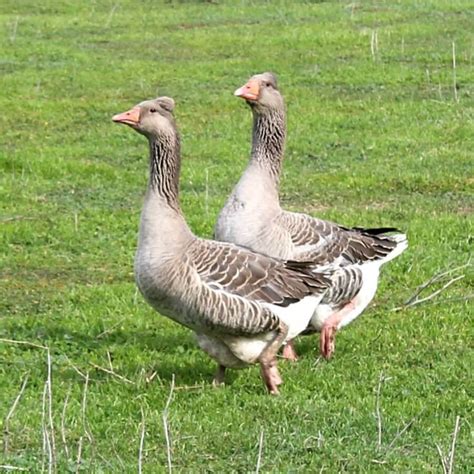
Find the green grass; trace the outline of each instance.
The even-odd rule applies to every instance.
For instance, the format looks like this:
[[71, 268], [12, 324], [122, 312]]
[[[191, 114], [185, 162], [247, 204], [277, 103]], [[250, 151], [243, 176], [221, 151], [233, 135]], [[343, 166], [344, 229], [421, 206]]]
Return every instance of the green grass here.
[[[83, 472], [136, 472], [143, 410], [145, 421], [143, 472], [166, 472], [167, 452], [162, 417], [174, 373], [176, 385], [168, 416], [174, 471], [247, 472], [256, 468], [260, 433], [264, 432], [261, 471], [269, 472], [442, 472], [436, 444], [447, 454], [456, 417], [462, 417], [455, 458], [457, 472], [469, 472], [473, 462], [469, 433], [472, 426], [472, 307], [466, 297], [472, 294], [472, 271], [429, 303], [391, 313], [437, 271], [466, 263], [472, 246], [473, 210], [474, 16], [470, 0], [350, 2], [243, 2], [59, 1], [42, 2], [6, 0], [0, 5], [1, 87], [1, 240], [0, 337], [49, 346], [52, 360], [52, 404], [57, 472], [75, 471], [80, 442]], [[299, 339], [300, 362], [280, 364], [285, 381], [280, 398], [266, 397], [257, 367], [230, 374], [228, 386], [218, 391], [210, 387], [214, 364], [196, 346], [190, 332], [155, 314], [136, 293], [132, 268], [140, 209], [146, 183], [146, 145], [143, 138], [111, 123], [110, 117], [144, 99], [167, 94], [177, 99], [176, 114], [183, 140], [182, 205], [191, 227], [197, 234], [210, 237], [217, 214], [248, 158], [251, 118], [246, 105], [231, 95], [254, 72], [275, 71], [288, 104], [289, 136], [282, 190], [283, 205], [349, 225], [396, 226], [408, 232], [410, 249], [385, 269], [376, 299], [364, 315], [338, 336], [336, 357], [329, 363], [317, 361], [316, 338]], [[0, 450], [0, 463], [38, 472], [47, 463], [42, 436], [42, 396], [47, 373], [46, 351], [37, 347], [0, 342], [0, 419], [4, 420], [27, 375], [29, 381], [8, 426], [8, 450]], [[388, 378], [381, 388], [382, 444], [377, 448], [376, 392], [381, 372]], [[452, 42], [456, 45], [458, 102], [453, 95]], [[93, 366], [109, 367], [109, 353], [116, 373], [134, 383], [128, 383]], [[84, 415], [82, 409], [85, 380], [81, 373], [90, 376]], [[377, 32], [378, 48], [373, 57], [370, 46], [373, 31]], [[397, 433], [412, 419], [412, 424], [396, 439]]]

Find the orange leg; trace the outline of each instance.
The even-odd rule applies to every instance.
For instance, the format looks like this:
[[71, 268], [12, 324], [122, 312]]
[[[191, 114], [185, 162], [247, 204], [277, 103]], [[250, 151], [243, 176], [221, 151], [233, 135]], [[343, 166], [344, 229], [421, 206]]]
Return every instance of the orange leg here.
[[266, 363], [261, 363], [261, 371], [262, 377], [268, 390], [270, 394], [275, 395], [279, 395], [278, 386], [282, 384], [282, 380], [277, 367], [276, 359]]
[[326, 321], [325, 321], [321, 330], [320, 341], [320, 351], [323, 357], [328, 360], [331, 358], [335, 350], [335, 336], [339, 326], [344, 317], [351, 313], [356, 307], [354, 300], [352, 300], [340, 310], [330, 315]]
[[295, 350], [294, 345], [292, 340], [290, 340], [283, 346], [282, 357], [293, 362], [295, 362], [298, 360], [298, 356]]
[[329, 360], [334, 352], [335, 348], [335, 335], [337, 331], [337, 324], [333, 325], [328, 325], [330, 324], [325, 323], [321, 331], [320, 340], [320, 351], [322, 355], [325, 359]]
[[261, 368], [261, 374], [265, 384], [270, 394], [275, 395], [279, 394], [278, 386], [282, 384], [282, 380], [277, 367], [277, 361], [276, 356], [288, 333], [288, 326], [280, 320], [279, 326], [277, 329], [277, 333], [275, 337], [260, 354], [259, 360]]

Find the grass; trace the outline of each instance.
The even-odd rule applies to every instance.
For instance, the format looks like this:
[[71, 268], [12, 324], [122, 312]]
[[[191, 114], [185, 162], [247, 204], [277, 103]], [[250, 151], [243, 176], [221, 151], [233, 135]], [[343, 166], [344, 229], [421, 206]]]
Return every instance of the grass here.
[[[94, 2], [6, 0], [0, 7], [2, 60], [0, 192], [2, 253], [0, 302], [0, 417], [8, 446], [0, 452], [0, 464], [36, 472], [49, 467], [48, 443], [54, 430], [54, 460], [58, 472], [135, 472], [141, 457], [143, 472], [166, 472], [170, 453], [173, 471], [244, 472], [255, 470], [260, 450], [260, 472], [442, 472], [437, 444], [447, 456], [457, 415], [461, 420], [454, 461], [457, 473], [471, 470], [472, 346], [472, 269], [461, 269], [466, 276], [429, 302], [394, 312], [424, 282], [440, 271], [467, 263], [472, 247], [473, 57], [474, 17], [469, 0], [333, 2]], [[215, 364], [197, 349], [190, 332], [155, 314], [136, 293], [132, 269], [139, 213], [146, 182], [146, 146], [141, 137], [111, 123], [110, 117], [146, 98], [167, 94], [175, 98], [183, 143], [182, 206], [192, 228], [198, 235], [211, 236], [215, 218], [246, 162], [249, 152], [250, 112], [231, 93], [251, 75], [265, 70], [277, 72], [288, 105], [289, 137], [281, 196], [286, 208], [303, 210], [349, 225], [396, 226], [408, 232], [410, 249], [385, 269], [376, 299], [363, 317], [339, 334], [336, 356], [329, 364], [316, 359], [316, 338], [301, 338], [297, 345], [302, 359], [296, 364], [280, 363], [285, 382], [279, 399], [265, 396], [257, 367], [232, 373], [222, 391], [209, 386]], [[5, 338], [49, 347], [52, 374], [48, 384], [47, 349], [7, 342]], [[456, 48], [456, 95], [453, 88], [452, 43]], [[163, 420], [166, 401], [170, 448], [168, 453]], [[27, 383], [12, 415], [6, 419], [26, 377]], [[176, 386], [169, 401], [171, 380]]]

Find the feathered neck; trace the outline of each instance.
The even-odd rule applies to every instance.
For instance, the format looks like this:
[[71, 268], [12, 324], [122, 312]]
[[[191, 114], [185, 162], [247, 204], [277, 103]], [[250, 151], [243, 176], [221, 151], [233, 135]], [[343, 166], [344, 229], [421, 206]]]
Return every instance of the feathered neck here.
[[259, 165], [268, 172], [277, 185], [278, 184], [281, 172], [285, 146], [286, 134], [285, 113], [283, 109], [279, 110], [266, 110], [264, 111], [253, 109], [253, 122], [252, 145], [251, 158], [250, 163]]
[[180, 141], [178, 132], [175, 131], [149, 138], [150, 152], [150, 170], [149, 187], [166, 202], [168, 206], [177, 212], [181, 213], [179, 202], [179, 188], [180, 164]]

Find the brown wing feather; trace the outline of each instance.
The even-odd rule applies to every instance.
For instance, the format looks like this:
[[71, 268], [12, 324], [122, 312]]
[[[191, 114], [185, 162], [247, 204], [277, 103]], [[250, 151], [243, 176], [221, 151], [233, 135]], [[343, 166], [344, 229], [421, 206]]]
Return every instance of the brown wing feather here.
[[282, 261], [254, 253], [246, 249], [229, 244], [205, 240], [197, 240], [187, 254], [191, 259], [195, 269], [203, 280], [214, 288], [218, 286], [227, 292], [247, 298], [251, 300], [270, 303], [282, 306], [286, 306], [311, 294], [318, 295], [324, 293], [331, 285], [330, 279], [326, 275], [312, 271], [312, 263]]
[[348, 229], [331, 222], [325, 221], [303, 214], [284, 212], [279, 217], [278, 224], [283, 226], [290, 234], [293, 245], [303, 247], [302, 251], [305, 260], [318, 264], [329, 264], [342, 257], [342, 264], [361, 264], [380, 259], [388, 255], [397, 245], [397, 241], [382, 233], [397, 230], [392, 228], [380, 229], [362, 229], [358, 228]]

